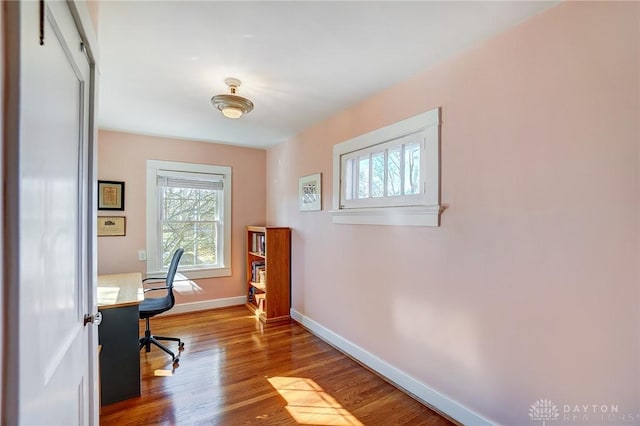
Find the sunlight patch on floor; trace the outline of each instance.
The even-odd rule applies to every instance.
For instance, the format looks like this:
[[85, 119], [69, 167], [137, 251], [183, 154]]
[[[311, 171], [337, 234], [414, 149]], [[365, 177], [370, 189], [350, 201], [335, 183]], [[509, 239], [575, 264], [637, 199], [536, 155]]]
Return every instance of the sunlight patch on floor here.
[[364, 425], [362, 423], [311, 379], [292, 377], [272, 377], [267, 379], [270, 383], [288, 403], [286, 408], [295, 421], [300, 424], [313, 425], [361, 426]]
[[158, 369], [154, 371], [154, 376], [160, 376], [169, 377], [173, 376], [173, 371], [171, 370], [166, 370]]

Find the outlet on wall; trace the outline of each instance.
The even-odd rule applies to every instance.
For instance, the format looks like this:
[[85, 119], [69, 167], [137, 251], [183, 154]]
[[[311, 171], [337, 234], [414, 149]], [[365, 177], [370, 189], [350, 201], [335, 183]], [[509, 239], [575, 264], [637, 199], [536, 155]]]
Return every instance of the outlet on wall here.
[[146, 261], [147, 259], [146, 251], [144, 250], [138, 250], [138, 260], [141, 261]]

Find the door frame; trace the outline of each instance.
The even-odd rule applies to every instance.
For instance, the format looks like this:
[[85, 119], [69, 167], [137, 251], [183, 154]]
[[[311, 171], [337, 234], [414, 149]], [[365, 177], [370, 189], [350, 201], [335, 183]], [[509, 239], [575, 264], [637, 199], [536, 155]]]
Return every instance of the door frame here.
[[[19, 197], [20, 171], [18, 167], [20, 141], [20, 78], [21, 68], [20, 59], [21, 31], [20, 24], [21, 2], [9, 2], [1, 1], [0, 6], [1, 33], [0, 38], [0, 79], [2, 98], [0, 133], [2, 145], [0, 173], [5, 183], [4, 188], [0, 185], [0, 199], [7, 200], [3, 205], [0, 200], [0, 219], [2, 226], [0, 233], [0, 266], [1, 282], [0, 303], [2, 314], [0, 320], [0, 381], [1, 385], [0, 426], [20, 424], [19, 414], [19, 337], [20, 321], [18, 308], [20, 304], [19, 281], [19, 221]], [[97, 200], [97, 137], [98, 43], [86, 1], [78, 0], [66, 0], [85, 46], [90, 71], [88, 135], [88, 180], [85, 184], [88, 207], [84, 213], [87, 217], [86, 253], [80, 254], [86, 259], [87, 283], [86, 313], [97, 313], [96, 287], [97, 277], [97, 239], [96, 234]], [[89, 382], [87, 399], [90, 403], [89, 421], [92, 426], [99, 426], [98, 349], [98, 326], [88, 328], [88, 342], [87, 355], [89, 362]]]

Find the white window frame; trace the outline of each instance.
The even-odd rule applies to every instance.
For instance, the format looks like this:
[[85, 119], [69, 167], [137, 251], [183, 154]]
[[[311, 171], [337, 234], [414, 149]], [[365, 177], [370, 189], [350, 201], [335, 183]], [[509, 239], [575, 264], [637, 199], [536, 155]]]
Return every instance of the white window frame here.
[[170, 172], [202, 173], [213, 175], [221, 175], [223, 180], [222, 221], [223, 237], [217, 255], [221, 257], [220, 266], [213, 268], [197, 268], [179, 267], [180, 273], [190, 279], [231, 276], [231, 205], [232, 183], [232, 167], [181, 162], [154, 160], [147, 160], [147, 230], [146, 234], [147, 258], [147, 275], [159, 275], [166, 274], [167, 270], [162, 266], [161, 255], [159, 251], [159, 236], [161, 232], [161, 226], [159, 215], [160, 210], [159, 203], [157, 177], [159, 171]]
[[[440, 140], [440, 108], [436, 108], [351, 139], [334, 146], [333, 151], [333, 199], [332, 222], [339, 224], [405, 225], [412, 226], [439, 226], [441, 213], [440, 198], [439, 168], [440, 162], [439, 150]], [[421, 193], [416, 195], [372, 198], [361, 200], [346, 200], [346, 188], [344, 165], [346, 159], [380, 150], [385, 143], [391, 145], [400, 138], [418, 132], [422, 140], [420, 166]]]

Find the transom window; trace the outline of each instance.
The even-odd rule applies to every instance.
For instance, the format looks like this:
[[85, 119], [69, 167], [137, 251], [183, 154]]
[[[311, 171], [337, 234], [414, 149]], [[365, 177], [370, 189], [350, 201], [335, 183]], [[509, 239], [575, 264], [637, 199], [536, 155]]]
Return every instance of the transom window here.
[[221, 276], [230, 274], [230, 207], [231, 169], [228, 167], [148, 160], [147, 203], [148, 228], [147, 232], [148, 272], [154, 273], [166, 270], [176, 249], [182, 247], [185, 251], [180, 263], [180, 271], [191, 278], [199, 278], [209, 276]]
[[342, 165], [344, 188], [344, 199], [341, 204], [342, 208], [372, 205], [419, 205], [423, 201], [421, 196], [424, 192], [424, 185], [422, 181], [424, 174], [424, 161], [422, 161], [425, 144], [424, 138], [421, 132], [416, 132], [393, 140], [346, 154], [342, 156]]
[[440, 209], [439, 178], [440, 109], [436, 108], [335, 145], [333, 156], [333, 202], [332, 223], [356, 224], [439, 226]]

